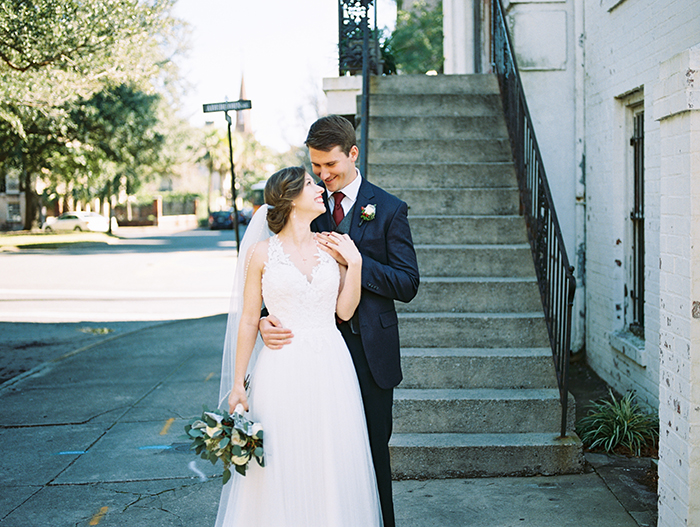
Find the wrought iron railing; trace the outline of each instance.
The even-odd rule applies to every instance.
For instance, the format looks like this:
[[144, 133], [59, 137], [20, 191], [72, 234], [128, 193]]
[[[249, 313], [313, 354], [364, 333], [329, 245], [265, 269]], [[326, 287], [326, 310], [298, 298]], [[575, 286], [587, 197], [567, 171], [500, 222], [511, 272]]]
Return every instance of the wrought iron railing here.
[[[378, 42], [377, 19], [377, 8], [375, 0], [339, 0], [339, 75], [343, 76], [347, 74], [362, 74], [362, 94], [360, 110], [355, 122], [360, 124], [360, 150], [359, 163], [361, 172], [367, 179], [367, 155], [369, 127], [369, 74], [381, 74], [382, 66], [381, 55]], [[374, 7], [373, 20], [374, 29], [370, 30], [370, 19], [372, 7]]]
[[561, 436], [566, 436], [568, 404], [568, 371], [571, 340], [572, 312], [576, 282], [569, 262], [531, 118], [529, 112], [502, 6], [501, 0], [492, 0], [492, 67], [498, 77], [503, 105], [512, 146], [521, 199], [521, 210], [526, 220], [528, 235], [534, 261], [559, 388], [562, 412], [561, 421]]

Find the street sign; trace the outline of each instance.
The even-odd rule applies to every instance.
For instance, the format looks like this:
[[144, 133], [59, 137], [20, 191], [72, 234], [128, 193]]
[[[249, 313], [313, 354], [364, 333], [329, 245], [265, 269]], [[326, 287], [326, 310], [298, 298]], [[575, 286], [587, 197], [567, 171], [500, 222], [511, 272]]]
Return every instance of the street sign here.
[[205, 113], [225, 111], [238, 111], [242, 110], [251, 109], [252, 105], [250, 100], [239, 100], [236, 101], [206, 104], [203, 105], [203, 112]]
[[238, 223], [238, 211], [236, 203], [236, 183], [233, 159], [233, 153], [231, 135], [231, 128], [232, 120], [227, 111], [237, 111], [251, 109], [251, 100], [240, 99], [236, 101], [206, 104], [203, 104], [203, 113], [218, 112], [224, 112], [228, 126], [229, 157], [231, 173], [231, 183], [233, 214], [233, 225], [235, 232], [236, 242], [237, 252], [240, 247], [240, 243]]

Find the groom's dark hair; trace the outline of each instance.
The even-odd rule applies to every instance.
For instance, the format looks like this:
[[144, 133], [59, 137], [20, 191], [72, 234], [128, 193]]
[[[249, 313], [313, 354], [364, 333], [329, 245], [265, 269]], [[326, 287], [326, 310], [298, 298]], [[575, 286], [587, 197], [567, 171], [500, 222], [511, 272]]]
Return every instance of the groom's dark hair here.
[[329, 115], [319, 119], [311, 125], [305, 143], [307, 147], [326, 152], [331, 151], [334, 147], [339, 146], [345, 155], [349, 155], [351, 148], [356, 145], [356, 139], [355, 130], [352, 124], [344, 117], [337, 115]]

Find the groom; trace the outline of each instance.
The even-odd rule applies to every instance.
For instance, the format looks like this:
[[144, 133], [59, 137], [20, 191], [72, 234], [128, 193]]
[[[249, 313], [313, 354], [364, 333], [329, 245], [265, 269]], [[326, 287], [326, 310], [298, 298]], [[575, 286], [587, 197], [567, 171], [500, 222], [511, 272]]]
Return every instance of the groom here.
[[[338, 325], [351, 353], [361, 389], [385, 527], [395, 527], [391, 482], [391, 470], [388, 444], [392, 430], [393, 389], [402, 381], [400, 362], [398, 320], [393, 301], [409, 302], [415, 297], [419, 283], [419, 272], [407, 216], [407, 204], [364, 179], [355, 165], [359, 153], [354, 128], [348, 120], [340, 116], [332, 115], [318, 119], [311, 127], [306, 140], [313, 171], [321, 180], [326, 192], [326, 212], [312, 222], [312, 229], [318, 233], [321, 244], [326, 232], [337, 231], [349, 234], [362, 254], [362, 290], [360, 304], [351, 320]], [[278, 349], [292, 341], [291, 331], [280, 326], [278, 320], [270, 316], [261, 320], [260, 329], [264, 341], [269, 348]]]

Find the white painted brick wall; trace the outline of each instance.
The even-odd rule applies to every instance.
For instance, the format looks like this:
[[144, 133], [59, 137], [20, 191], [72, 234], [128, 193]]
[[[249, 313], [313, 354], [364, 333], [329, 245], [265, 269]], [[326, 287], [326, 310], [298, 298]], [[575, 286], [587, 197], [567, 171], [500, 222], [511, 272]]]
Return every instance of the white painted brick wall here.
[[[683, 279], [689, 280], [689, 260], [673, 259], [674, 273], [662, 278], [660, 274], [660, 251], [681, 250], [689, 230], [682, 217], [665, 223], [662, 233], [659, 214], [663, 200], [659, 184], [662, 151], [669, 147], [661, 141], [659, 123], [654, 117], [653, 101], [659, 88], [659, 64], [696, 44], [700, 39], [700, 3], [681, 0], [626, 0], [609, 12], [601, 2], [584, 2], [585, 34], [585, 100], [586, 196], [587, 215], [586, 234], [586, 347], [589, 364], [619, 392], [635, 389], [639, 399], [655, 408], [659, 405], [659, 373], [660, 290], [667, 287], [682, 293]], [[616, 261], [624, 262], [626, 222], [631, 210], [626, 201], [633, 191], [627, 187], [624, 151], [630, 148], [625, 122], [624, 95], [636, 89], [643, 89], [645, 114], [645, 302], [646, 368], [642, 367], [610, 346], [610, 334], [624, 329], [623, 313], [626, 273]], [[675, 207], [683, 206], [681, 197], [663, 203]], [[682, 159], [672, 159], [673, 166], [679, 169], [688, 164]], [[670, 308], [679, 313], [684, 307], [677, 299]], [[680, 186], [682, 181], [670, 183]]]
[[659, 396], [660, 439], [659, 458], [659, 526], [700, 525], [700, 379], [700, 310], [694, 314], [693, 303], [700, 300], [700, 108], [692, 100], [700, 91], [700, 45], [663, 61], [659, 69], [659, 85], [653, 102], [655, 118], [660, 122], [660, 225], [659, 356], [660, 377]]

